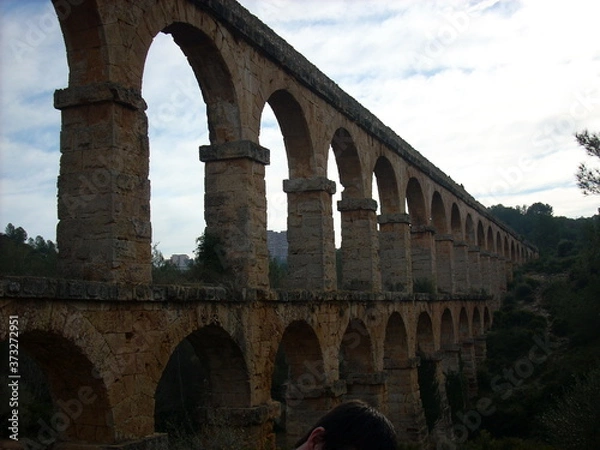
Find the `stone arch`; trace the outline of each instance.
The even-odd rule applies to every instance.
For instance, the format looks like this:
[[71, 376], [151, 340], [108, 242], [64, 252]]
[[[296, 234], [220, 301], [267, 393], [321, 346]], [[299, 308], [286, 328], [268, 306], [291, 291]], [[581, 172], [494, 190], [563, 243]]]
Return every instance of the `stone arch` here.
[[352, 319], [349, 323], [343, 336], [339, 352], [339, 378], [346, 381], [347, 392], [344, 397], [346, 399], [361, 399], [373, 405], [379, 405], [380, 401], [376, 392], [373, 391], [370, 378], [374, 372], [373, 352], [373, 348], [370, 335], [363, 321], [359, 319]]
[[471, 397], [477, 393], [477, 379], [475, 361], [474, 341], [472, 336], [470, 327], [471, 323], [466, 309], [464, 306], [460, 311], [458, 328], [459, 332], [460, 355], [463, 367], [463, 373], [467, 381], [468, 391], [468, 395]]
[[477, 224], [476, 245], [482, 249], [486, 248], [484, 228], [482, 223], [480, 219]]
[[[104, 51], [106, 44], [106, 35], [102, 31], [102, 21], [98, 9], [97, 0], [92, 0], [73, 6], [66, 2], [52, 2], [58, 17], [66, 48], [69, 71], [69, 85], [79, 85], [102, 81], [107, 75], [105, 65], [106, 64]], [[105, 70], [97, 70], [101, 67]], [[80, 25], [85, 24], [85, 28]]]
[[[35, 329], [22, 331], [19, 336], [19, 349], [26, 352], [39, 365], [47, 379], [56, 410], [47, 425], [52, 429], [47, 431], [49, 439], [55, 438], [59, 441], [77, 441], [111, 443], [119, 439], [114, 430], [115, 419], [113, 407], [110, 403], [103, 369], [91, 361], [84, 351], [82, 346], [74, 340], [56, 331]], [[28, 437], [22, 434], [21, 438]]]
[[416, 354], [428, 356], [432, 355], [435, 351], [435, 342], [432, 321], [430, 315], [426, 312], [421, 312], [418, 317], [416, 332]]
[[415, 177], [411, 177], [408, 182], [406, 190], [406, 195], [408, 211], [410, 217], [412, 272], [412, 276], [414, 281], [413, 290], [416, 292], [433, 292], [437, 291], [437, 284], [435, 250], [434, 230], [430, 225], [429, 215], [427, 210], [427, 206], [420, 182]]
[[442, 234], [447, 234], [449, 231], [447, 221], [446, 211], [444, 205], [442, 198], [439, 192], [435, 191], [432, 198], [431, 213], [432, 219], [432, 223], [437, 233]]
[[[145, 113], [146, 105], [141, 96], [141, 86], [146, 56], [154, 37], [161, 31], [170, 34], [186, 56], [199, 83], [206, 104], [210, 140], [212, 144], [224, 144], [241, 139], [241, 128], [237, 97], [230, 69], [224, 59], [228, 30], [219, 27], [211, 20], [198, 21], [206, 28], [214, 26], [208, 33], [193, 25], [178, 21], [177, 14], [186, 15], [187, 5], [169, 11], [160, 6], [132, 9], [128, 20], [121, 21], [106, 17], [108, 10], [92, 1], [70, 7], [68, 13], [62, 10], [67, 2], [55, 2], [65, 42], [69, 67], [69, 87], [55, 93], [55, 107], [62, 111], [61, 165], [58, 186], [59, 203], [57, 241], [60, 248], [59, 269], [62, 275], [70, 278], [114, 282], [151, 283], [151, 244], [148, 121]], [[95, 185], [92, 202], [85, 200], [88, 189], [81, 180], [94, 180], [100, 171], [104, 177], [101, 185]], [[219, 147], [203, 153], [203, 161], [214, 160], [231, 153]], [[109, 217], [98, 219], [98, 211], [109, 211]], [[113, 208], [115, 203], [123, 206], [122, 210]], [[76, 173], [72, 171], [73, 166], [81, 168]], [[221, 33], [216, 43], [217, 27]], [[94, 150], [82, 153], [81, 148]], [[86, 228], [85, 236], [78, 231]], [[90, 245], [91, 235], [95, 245]], [[147, 26], [139, 26], [141, 20]]]
[[410, 216], [411, 226], [416, 227], [429, 225], [429, 221], [427, 216], [427, 212], [424, 195], [422, 190], [421, 185], [417, 179], [413, 177], [411, 177], [408, 182], [406, 190], [406, 196], [408, 207], [408, 212]]
[[477, 245], [476, 243], [476, 239], [474, 227], [474, 223], [471, 214], [467, 214], [465, 225], [465, 235], [467, 242], [471, 245]]
[[211, 144], [222, 144], [227, 142], [239, 140], [241, 136], [241, 123], [236, 90], [230, 70], [215, 42], [204, 32], [190, 24], [176, 22], [165, 27], [162, 31], [167, 34], [171, 34], [175, 42], [186, 56], [199, 84], [207, 109], [209, 136]]
[[409, 358], [410, 352], [406, 326], [400, 312], [393, 312], [387, 321], [384, 344], [384, 368], [386, 375], [387, 415], [394, 425], [401, 440], [415, 440], [415, 433], [417, 417], [423, 414], [419, 399], [419, 386], [416, 374], [417, 370], [415, 360]]
[[331, 143], [338, 169], [340, 181], [344, 188], [341, 194], [342, 198], [337, 205], [341, 218], [341, 233], [342, 237], [341, 254], [341, 267], [336, 268], [341, 278], [337, 282], [346, 290], [380, 291], [382, 282], [379, 259], [379, 248], [376, 212], [378, 203], [370, 197], [371, 193], [369, 189], [372, 177], [365, 177], [356, 146], [352, 137], [345, 128], [339, 128], [335, 133]]
[[308, 178], [314, 175], [312, 141], [304, 112], [302, 107], [292, 94], [286, 90], [281, 89], [272, 93], [267, 101], [274, 113], [276, 117], [283, 136], [288, 163], [289, 175], [290, 179], [299, 178]]
[[401, 212], [402, 208], [401, 198], [399, 194], [398, 182], [398, 178], [390, 161], [384, 156], [380, 156], [377, 160], [373, 170], [376, 178], [381, 210], [381, 214], [393, 214]]
[[369, 333], [363, 321], [359, 319], [352, 319], [349, 323], [344, 333], [340, 347], [339, 358], [340, 377], [345, 378], [350, 377], [354, 374], [368, 373], [374, 371], [373, 358], [373, 352], [371, 340]]
[[409, 358], [409, 350], [407, 333], [405, 324], [400, 313], [398, 312], [393, 312], [390, 316], [387, 323], [384, 345], [384, 368], [389, 369], [401, 366], [407, 362]]
[[338, 128], [335, 132], [331, 141], [331, 146], [333, 150], [339, 175], [339, 179], [344, 189], [342, 192], [342, 199], [351, 199], [364, 198], [365, 192], [365, 187], [363, 181], [362, 167], [358, 152], [353, 137], [347, 129], [343, 128]]
[[455, 240], [460, 241], [464, 239], [462, 227], [462, 223], [460, 211], [456, 203], [453, 203], [451, 210], [451, 228], [452, 234]]
[[440, 348], [446, 348], [450, 347], [455, 344], [456, 340], [455, 338], [454, 325], [451, 311], [449, 308], [445, 308], [441, 318], [440, 325]]
[[496, 244], [494, 240], [493, 231], [491, 226], [488, 226], [486, 244], [486, 249], [490, 252], [495, 253], [496, 251]]
[[169, 359], [163, 370], [159, 381], [156, 386], [155, 418], [157, 431], [165, 432], [198, 433], [202, 428], [209, 436], [213, 427], [222, 427], [224, 423], [237, 423], [236, 410], [249, 407], [251, 402], [250, 377], [245, 358], [240, 346], [225, 329], [216, 324], [210, 324], [194, 331], [181, 340], [169, 355]]
[[441, 194], [437, 191], [435, 191], [432, 198], [431, 207], [431, 212], [433, 231], [436, 235], [434, 237], [437, 288], [440, 292], [451, 293], [455, 292], [455, 267], [454, 240], [449, 226], [447, 212]]
[[323, 356], [319, 339], [313, 328], [305, 320], [297, 320], [290, 323], [286, 328], [282, 336], [277, 353], [272, 391], [279, 388], [281, 392], [280, 397], [275, 399], [282, 402], [282, 419], [280, 423], [281, 432], [278, 440], [290, 448], [295, 442], [330, 406], [326, 399], [316, 394], [324, 387], [326, 380]]

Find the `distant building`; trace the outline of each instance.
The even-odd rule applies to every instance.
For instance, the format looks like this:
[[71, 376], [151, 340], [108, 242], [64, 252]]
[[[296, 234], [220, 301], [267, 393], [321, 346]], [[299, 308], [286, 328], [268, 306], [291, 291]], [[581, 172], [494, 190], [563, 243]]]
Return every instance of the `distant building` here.
[[180, 270], [185, 270], [189, 269], [189, 265], [191, 261], [191, 260], [188, 255], [184, 254], [175, 254], [171, 256], [169, 260], [171, 264], [172, 264]]
[[283, 231], [278, 232], [276, 231], [267, 230], [267, 242], [268, 250], [270, 258], [276, 259], [280, 262], [286, 262], [287, 260], [288, 249], [287, 232]]

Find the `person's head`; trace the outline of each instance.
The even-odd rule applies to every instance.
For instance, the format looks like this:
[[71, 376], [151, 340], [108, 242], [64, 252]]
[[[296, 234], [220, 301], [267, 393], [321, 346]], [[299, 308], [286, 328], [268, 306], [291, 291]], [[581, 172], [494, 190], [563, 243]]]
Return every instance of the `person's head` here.
[[361, 401], [350, 401], [341, 404], [330, 411], [317, 421], [314, 425], [296, 444], [297, 450], [397, 450], [397, 438], [393, 425], [384, 415], [374, 408]]

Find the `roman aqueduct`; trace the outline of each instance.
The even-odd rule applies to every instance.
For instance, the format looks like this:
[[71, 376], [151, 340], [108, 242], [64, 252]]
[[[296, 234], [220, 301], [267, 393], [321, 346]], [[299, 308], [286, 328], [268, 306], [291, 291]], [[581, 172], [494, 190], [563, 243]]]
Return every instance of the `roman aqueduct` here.
[[[317, 416], [344, 399], [361, 398], [378, 406], [392, 419], [404, 441], [425, 442], [429, 436], [419, 383], [419, 369], [427, 361], [441, 387], [439, 424], [448, 424], [448, 407], [443, 381], [446, 373], [463, 368], [470, 396], [477, 392], [476, 366], [485, 356], [485, 336], [514, 267], [535, 256], [537, 251], [496, 220], [476, 200], [331, 81], [248, 11], [232, 0], [53, 0], [65, 40], [69, 70], [69, 86], [55, 92], [55, 105], [62, 113], [57, 236], [61, 278], [0, 277], [0, 339], [9, 339], [9, 317], [18, 316], [20, 350], [32, 356], [45, 372], [57, 410], [43, 436], [54, 433], [60, 449], [167, 449], [166, 436], [155, 429], [156, 390], [171, 357], [182, 342], [191, 345], [201, 362], [205, 396], [195, 418], [212, 430], [224, 425], [239, 429], [254, 448], [275, 448], [275, 430], [281, 445], [290, 444]], [[165, 286], [152, 284], [148, 125], [141, 88], [146, 56], [155, 35], [170, 33], [189, 61], [206, 103], [211, 145], [200, 147], [199, 158], [205, 166], [205, 218], [208, 232], [220, 237], [222, 259], [234, 277], [227, 286]], [[269, 150], [258, 145], [261, 114], [267, 103], [274, 110], [284, 138], [290, 176], [283, 184], [288, 200], [289, 286], [276, 290], [269, 286], [266, 234], [265, 168], [269, 163]], [[280, 399], [271, 395], [277, 356], [284, 354], [288, 370]], [[337, 280], [332, 207], [341, 212], [341, 280]], [[327, 178], [327, 156], [332, 147], [342, 187]], [[374, 173], [382, 210], [371, 197]], [[334, 189], [343, 189], [341, 202], [332, 206]], [[425, 280], [434, 290], [418, 292]]]

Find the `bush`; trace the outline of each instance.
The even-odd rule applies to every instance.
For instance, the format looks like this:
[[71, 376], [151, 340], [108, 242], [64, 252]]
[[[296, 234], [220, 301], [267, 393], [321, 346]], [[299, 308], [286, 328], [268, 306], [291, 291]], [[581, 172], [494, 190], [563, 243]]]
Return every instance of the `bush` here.
[[576, 381], [575, 385], [566, 391], [551, 409], [542, 414], [539, 418], [542, 427], [545, 431], [549, 441], [560, 448], [566, 450], [594, 450], [600, 448], [600, 389], [600, 368], [597, 368]]

